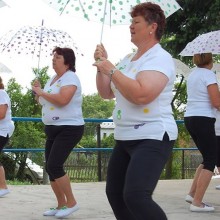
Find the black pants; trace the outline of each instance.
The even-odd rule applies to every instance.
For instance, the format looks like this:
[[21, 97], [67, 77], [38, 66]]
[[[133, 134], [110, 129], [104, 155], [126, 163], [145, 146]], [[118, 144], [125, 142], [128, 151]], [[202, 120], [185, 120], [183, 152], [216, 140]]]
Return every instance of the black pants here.
[[[1, 152], [5, 146], [8, 142], [9, 138], [8, 134], [7, 137], [1, 136], [0, 137], [0, 154]], [[0, 166], [2, 166], [1, 160], [0, 162]]]
[[190, 117], [185, 117], [184, 120], [185, 125], [189, 133], [196, 145], [201, 154], [202, 154], [203, 160], [202, 164], [204, 165], [204, 169], [206, 169], [212, 172], [214, 171], [215, 166], [217, 162], [217, 139], [215, 133], [215, 126], [214, 126], [216, 119], [214, 118], [199, 116], [194, 116]]
[[106, 191], [109, 202], [113, 210], [116, 219], [121, 220], [166, 220], [167, 218], [163, 210], [159, 206], [159, 205], [152, 200], [152, 194], [157, 184], [163, 169], [172, 151], [174, 141], [164, 140], [162, 141], [145, 139], [147, 140], [121, 141], [116, 141], [116, 145], [113, 151], [108, 167]]
[[220, 136], [217, 136], [217, 161], [216, 166], [219, 167], [220, 167]]
[[78, 143], [81, 139], [84, 131], [84, 125], [80, 126], [72, 126], [66, 125], [64, 126], [45, 126], [45, 132], [47, 136], [47, 138], [45, 148], [46, 170], [49, 176], [50, 181], [52, 181], [65, 175], [65, 172], [63, 166], [65, 162], [72, 150]]

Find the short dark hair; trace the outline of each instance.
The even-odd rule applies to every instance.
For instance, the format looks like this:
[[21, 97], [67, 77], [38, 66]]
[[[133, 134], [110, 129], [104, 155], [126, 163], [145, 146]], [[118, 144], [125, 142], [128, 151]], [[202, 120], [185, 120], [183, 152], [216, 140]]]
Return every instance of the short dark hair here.
[[4, 89], [4, 86], [2, 78], [0, 76], [0, 89]]
[[76, 72], [75, 65], [76, 58], [75, 55], [74, 51], [70, 48], [65, 48], [57, 47], [53, 49], [53, 55], [55, 52], [59, 55], [62, 55], [64, 58], [64, 63], [65, 65], [69, 65], [69, 70], [71, 70], [75, 72]]
[[166, 23], [166, 19], [164, 13], [164, 12], [159, 5], [149, 2], [144, 2], [133, 7], [130, 13], [132, 18], [138, 16], [142, 16], [145, 20], [147, 22], [150, 24], [155, 23], [157, 23], [158, 26], [155, 34], [157, 39], [160, 40], [164, 32], [165, 27]]

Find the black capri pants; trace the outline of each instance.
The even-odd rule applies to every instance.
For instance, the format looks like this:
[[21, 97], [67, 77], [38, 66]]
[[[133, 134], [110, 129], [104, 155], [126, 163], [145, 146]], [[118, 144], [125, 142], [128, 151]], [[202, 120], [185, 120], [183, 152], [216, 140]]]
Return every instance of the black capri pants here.
[[68, 125], [54, 126], [50, 125], [46, 125], [45, 128], [45, 133], [47, 137], [46, 141], [45, 150], [45, 154], [46, 166], [45, 168], [49, 176], [50, 181], [53, 181], [65, 175], [66, 174], [64, 170], [63, 166], [66, 160], [74, 147], [78, 144], [82, 137], [84, 130], [84, 125], [76, 126]]
[[111, 156], [108, 167], [106, 191], [107, 197], [115, 215], [116, 219], [121, 220], [167, 220], [165, 213], [155, 201], [153, 201], [152, 196], [154, 190], [157, 184], [163, 169], [172, 151], [174, 141], [169, 141], [169, 137], [166, 133], [163, 141], [146, 139], [144, 140], [116, 141], [116, 145]]
[[[6, 137], [2, 136], [0, 136], [0, 153], [1, 153], [3, 149], [8, 142], [9, 138], [8, 134]], [[2, 166], [1, 160], [0, 162], [0, 166]]]
[[185, 125], [190, 135], [195, 143], [203, 158], [202, 164], [204, 165], [204, 169], [206, 169], [212, 172], [214, 171], [215, 166], [217, 162], [217, 140], [215, 132], [215, 123], [216, 119], [214, 118], [207, 117], [201, 116], [193, 116], [189, 117], [184, 117], [184, 119]]

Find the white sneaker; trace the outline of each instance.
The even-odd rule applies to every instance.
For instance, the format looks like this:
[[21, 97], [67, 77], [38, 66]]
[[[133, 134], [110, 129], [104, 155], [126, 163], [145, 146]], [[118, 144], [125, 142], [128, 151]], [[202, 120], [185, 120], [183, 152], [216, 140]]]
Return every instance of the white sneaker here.
[[214, 207], [210, 206], [206, 204], [205, 203], [203, 207], [201, 207], [195, 206], [191, 204], [190, 207], [190, 211], [195, 212], [211, 212], [215, 210]]
[[9, 189], [0, 189], [0, 197], [2, 197], [9, 193], [10, 193]]
[[55, 216], [55, 215], [59, 210], [55, 208], [49, 208], [51, 209], [46, 211], [42, 214], [45, 216]]
[[191, 204], [193, 201], [193, 197], [188, 194], [187, 196], [186, 194], [185, 201]]
[[79, 206], [77, 204], [71, 208], [69, 208], [65, 206], [59, 210], [58, 211], [55, 215], [56, 218], [63, 218], [70, 215], [71, 214], [76, 211], [79, 210]]
[[220, 185], [217, 185], [215, 188], [218, 190], [220, 190]]

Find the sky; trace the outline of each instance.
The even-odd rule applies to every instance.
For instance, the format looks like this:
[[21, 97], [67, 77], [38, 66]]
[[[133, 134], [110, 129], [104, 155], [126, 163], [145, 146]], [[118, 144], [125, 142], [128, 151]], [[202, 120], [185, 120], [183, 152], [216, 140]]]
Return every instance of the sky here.
[[[10, 30], [18, 29], [24, 26], [40, 26], [43, 19], [44, 21], [44, 26], [50, 28], [66, 31], [73, 39], [75, 43], [84, 55], [85, 56], [77, 55], [76, 60], [76, 69], [82, 85], [82, 91], [84, 95], [92, 94], [97, 92], [95, 82], [96, 72], [96, 68], [92, 65], [94, 61], [93, 55], [96, 45], [100, 43], [102, 25], [99, 23], [88, 21], [84, 19], [66, 15], [59, 15], [56, 11], [41, 0], [4, 0], [9, 6], [0, 8], [0, 37], [2, 36]], [[127, 54], [130, 53], [135, 46], [130, 41], [130, 36], [129, 25], [117, 25], [110, 27], [105, 24], [103, 33], [102, 42], [108, 52], [108, 58], [112, 63], [116, 63]], [[36, 68], [38, 65], [38, 60], [21, 56], [11, 59], [2, 53], [0, 56], [0, 61], [12, 70], [12, 73], [4, 74], [0, 73], [6, 85], [10, 77], [15, 77], [17, 82], [25, 88], [31, 88], [30, 82], [34, 79], [34, 75], [32, 72], [32, 67]], [[40, 68], [47, 66], [49, 66], [49, 70], [48, 74], [51, 76], [55, 74], [51, 66], [51, 58], [47, 58], [41, 57], [40, 64]]]

